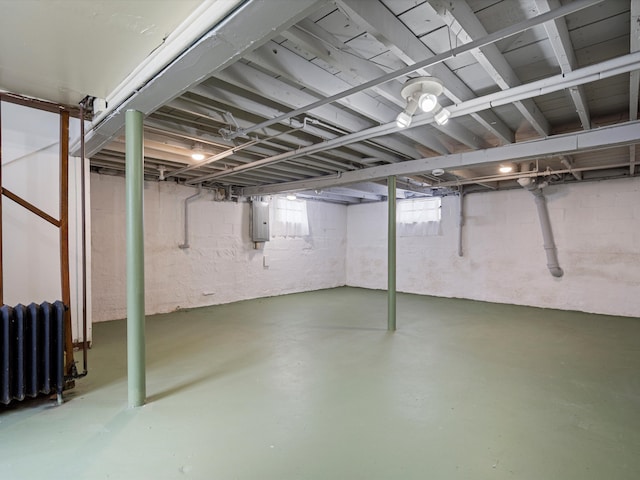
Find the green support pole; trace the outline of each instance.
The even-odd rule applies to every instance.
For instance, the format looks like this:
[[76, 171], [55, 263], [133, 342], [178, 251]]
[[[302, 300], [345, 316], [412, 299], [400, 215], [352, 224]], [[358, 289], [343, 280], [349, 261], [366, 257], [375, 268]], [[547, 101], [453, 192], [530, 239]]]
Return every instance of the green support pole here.
[[388, 179], [388, 331], [396, 331], [396, 176], [389, 176]]
[[144, 260], [143, 203], [143, 114], [135, 110], [126, 110], [126, 235], [127, 253], [127, 354], [128, 376], [128, 404], [130, 408], [138, 407], [144, 405], [146, 396], [145, 363], [145, 309]]

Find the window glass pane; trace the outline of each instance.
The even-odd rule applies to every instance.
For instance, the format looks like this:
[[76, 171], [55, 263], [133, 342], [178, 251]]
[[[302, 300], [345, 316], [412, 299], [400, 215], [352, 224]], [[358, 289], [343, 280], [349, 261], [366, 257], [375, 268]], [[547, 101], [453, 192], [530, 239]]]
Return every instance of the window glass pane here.
[[441, 197], [429, 197], [427, 198], [421, 198], [402, 200], [398, 201], [397, 208], [398, 235], [403, 236], [423, 236], [436, 235], [440, 234], [441, 204]]
[[309, 234], [309, 229], [306, 205], [306, 201], [302, 200], [289, 200], [284, 197], [277, 197], [274, 202], [275, 208], [273, 236], [277, 236], [290, 237], [305, 236]]

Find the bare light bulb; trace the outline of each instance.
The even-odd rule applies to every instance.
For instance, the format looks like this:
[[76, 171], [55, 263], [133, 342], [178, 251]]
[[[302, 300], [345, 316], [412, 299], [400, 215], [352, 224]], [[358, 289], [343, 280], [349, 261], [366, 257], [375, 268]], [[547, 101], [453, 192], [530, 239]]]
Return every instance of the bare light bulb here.
[[195, 161], [199, 161], [204, 160], [205, 156], [205, 153], [201, 144], [197, 143], [196, 143], [192, 151], [191, 158]]
[[398, 128], [406, 128], [410, 126], [412, 120], [411, 115], [410, 115], [404, 111], [399, 114], [398, 115], [396, 119], [396, 124]]
[[438, 125], [444, 125], [448, 122], [450, 115], [451, 117], [451, 112], [445, 108], [441, 108], [436, 114], [435, 112], [434, 118]]
[[432, 94], [422, 94], [419, 98], [418, 103], [420, 108], [425, 112], [430, 112], [434, 110], [437, 104], [437, 97]]

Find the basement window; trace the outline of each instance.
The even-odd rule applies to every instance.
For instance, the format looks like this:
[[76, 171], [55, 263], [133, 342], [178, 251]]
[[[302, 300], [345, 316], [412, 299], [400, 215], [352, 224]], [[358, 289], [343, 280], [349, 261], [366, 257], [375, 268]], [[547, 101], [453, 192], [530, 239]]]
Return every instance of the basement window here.
[[306, 201], [302, 200], [290, 200], [285, 197], [277, 197], [275, 200], [275, 210], [273, 226], [273, 235], [283, 237], [300, 237], [309, 235], [309, 226]]
[[435, 236], [440, 234], [441, 206], [441, 197], [429, 197], [427, 198], [420, 198], [403, 200], [399, 200], [397, 204], [397, 217], [398, 227], [397, 232], [399, 236]]

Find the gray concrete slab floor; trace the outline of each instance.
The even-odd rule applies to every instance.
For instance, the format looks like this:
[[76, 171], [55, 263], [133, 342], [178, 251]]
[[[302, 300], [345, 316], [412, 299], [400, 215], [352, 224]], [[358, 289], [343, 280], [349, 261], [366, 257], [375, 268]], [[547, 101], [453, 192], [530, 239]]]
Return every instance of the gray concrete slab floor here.
[[350, 287], [242, 302], [154, 316], [147, 318], [147, 405], [136, 409], [127, 409], [125, 320], [94, 324], [94, 346], [90, 353], [90, 374], [66, 394], [66, 403], [59, 407], [46, 399], [17, 404], [0, 410], [0, 480], [66, 479], [455, 479], [638, 480], [640, 471], [640, 319], [605, 316], [403, 294], [398, 296], [398, 331], [386, 332], [386, 293]]

